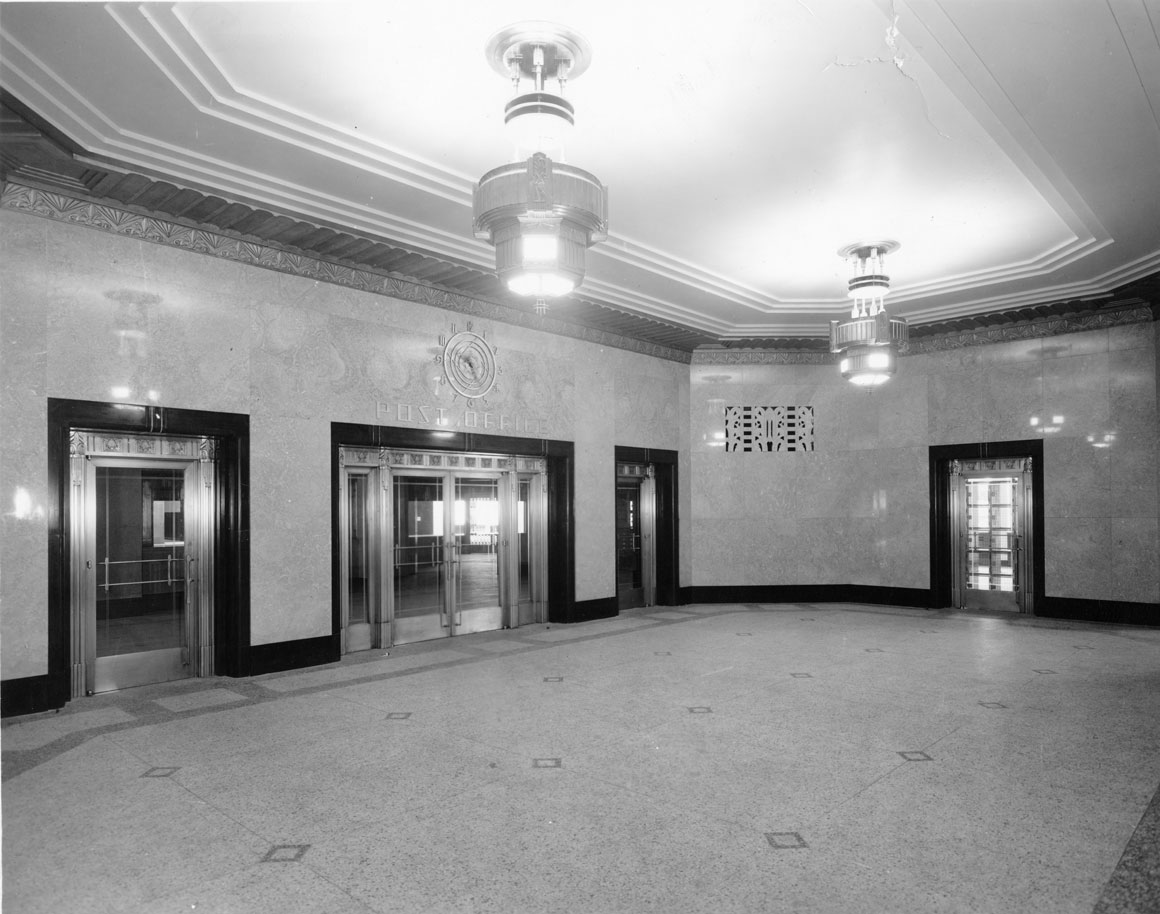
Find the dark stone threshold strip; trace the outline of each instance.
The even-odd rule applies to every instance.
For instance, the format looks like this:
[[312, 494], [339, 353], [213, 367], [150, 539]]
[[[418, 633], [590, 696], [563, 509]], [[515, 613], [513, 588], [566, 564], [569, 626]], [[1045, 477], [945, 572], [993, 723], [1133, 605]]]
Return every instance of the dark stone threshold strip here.
[[1120, 860], [1093, 910], [1093, 914], [1154, 914], [1160, 910], [1160, 788], [1158, 788], [1126, 846]]

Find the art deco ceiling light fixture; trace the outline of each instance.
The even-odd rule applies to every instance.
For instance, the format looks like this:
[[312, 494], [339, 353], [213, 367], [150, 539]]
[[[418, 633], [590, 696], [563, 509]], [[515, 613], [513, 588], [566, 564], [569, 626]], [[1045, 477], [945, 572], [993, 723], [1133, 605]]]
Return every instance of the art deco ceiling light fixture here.
[[889, 277], [885, 272], [885, 256], [898, 250], [900, 245], [893, 241], [856, 243], [842, 248], [838, 253], [855, 267], [855, 275], [849, 280], [849, 294], [853, 301], [850, 321], [830, 321], [830, 351], [841, 354], [840, 367], [842, 377], [857, 385], [870, 388], [883, 384], [896, 373], [898, 349], [908, 341], [908, 325], [904, 319], [891, 318], [885, 308], [884, 299], [889, 290]]
[[[607, 190], [593, 174], [563, 163], [564, 138], [574, 123], [574, 108], [563, 96], [566, 81], [584, 73], [592, 53], [586, 39], [570, 29], [548, 22], [525, 22], [509, 26], [490, 38], [485, 53], [494, 70], [512, 81], [516, 95], [505, 107], [505, 121], [515, 140], [515, 161], [486, 172], [474, 189], [473, 226], [475, 237], [489, 241], [495, 247], [497, 276], [514, 294], [535, 298], [537, 314], [547, 313], [547, 300], [570, 293], [584, 278], [586, 248], [607, 238]], [[554, 77], [559, 91], [546, 91], [546, 82]], [[525, 91], [524, 81], [531, 81], [530, 91]]]

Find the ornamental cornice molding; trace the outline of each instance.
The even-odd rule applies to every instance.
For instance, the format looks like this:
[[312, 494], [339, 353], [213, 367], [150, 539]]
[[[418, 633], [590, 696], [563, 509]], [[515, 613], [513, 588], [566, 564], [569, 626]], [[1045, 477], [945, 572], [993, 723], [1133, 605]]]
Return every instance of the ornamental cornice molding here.
[[[1000, 343], [1053, 337], [1067, 334], [1154, 321], [1153, 307], [1145, 304], [1078, 314], [1048, 317], [995, 326], [948, 332], [917, 338], [912, 336], [899, 357], [905, 357]], [[731, 350], [701, 350], [694, 351], [692, 365], [771, 365], [836, 363], [837, 357], [827, 352], [811, 351], [743, 349]]]
[[997, 343], [1043, 338], [1152, 321], [1152, 311], [1146, 304], [1070, 315], [1055, 316], [996, 326], [977, 328], [916, 338], [912, 336], [909, 341], [909, 355], [923, 354]]
[[277, 245], [252, 241], [225, 233], [191, 226], [9, 181], [0, 195], [0, 207], [58, 221], [105, 231], [110, 233], [315, 280], [340, 285], [375, 294], [548, 333], [601, 346], [628, 351], [660, 359], [689, 364], [691, 353], [544, 316], [535, 315], [512, 307], [389, 274], [314, 257]]

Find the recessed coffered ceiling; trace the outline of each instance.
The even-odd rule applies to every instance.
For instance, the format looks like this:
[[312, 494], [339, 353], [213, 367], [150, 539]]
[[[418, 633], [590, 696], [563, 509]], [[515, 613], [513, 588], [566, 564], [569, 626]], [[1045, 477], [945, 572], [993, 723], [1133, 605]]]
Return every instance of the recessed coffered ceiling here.
[[[584, 34], [594, 50], [590, 68], [567, 87], [578, 118], [567, 161], [596, 174], [609, 188], [611, 237], [589, 251], [587, 277], [575, 296], [552, 305], [561, 316], [596, 306], [686, 329], [694, 339], [719, 342], [824, 336], [827, 321], [846, 314], [848, 266], [835, 252], [859, 240], [897, 239], [902, 249], [890, 259], [892, 311], [920, 325], [1068, 299], [1097, 298], [1160, 269], [1160, 6], [1156, 0], [796, 0], [521, 2], [514, 0], [385, 0], [372, 3], [4, 3], [0, 20], [0, 82], [8, 96], [71, 141], [81, 164], [138, 174], [454, 264], [465, 283], [492, 269], [492, 250], [471, 235], [471, 187], [484, 172], [512, 158], [501, 116], [512, 89], [484, 59], [488, 37], [510, 23], [534, 18], [562, 22]], [[428, 276], [455, 288], [446, 269]]]

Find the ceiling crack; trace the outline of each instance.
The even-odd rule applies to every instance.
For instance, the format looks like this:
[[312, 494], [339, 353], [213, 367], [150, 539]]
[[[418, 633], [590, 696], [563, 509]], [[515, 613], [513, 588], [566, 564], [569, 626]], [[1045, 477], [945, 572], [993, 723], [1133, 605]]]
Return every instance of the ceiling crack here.
[[898, 39], [901, 33], [898, 27], [899, 16], [891, 3], [892, 20], [885, 30], [884, 41], [890, 52], [890, 56], [865, 57], [859, 60], [847, 61], [836, 58], [824, 68], [823, 72], [833, 66], [848, 68], [853, 68], [869, 64], [888, 64], [893, 66], [900, 74], [914, 85], [918, 91], [925, 119], [935, 130], [939, 137], [948, 140], [953, 139], [942, 131], [933, 121], [922, 87], [914, 76], [905, 70], [907, 59], [906, 53], [898, 46]]

